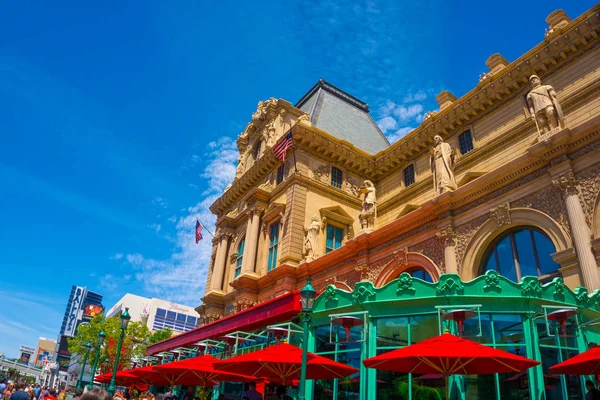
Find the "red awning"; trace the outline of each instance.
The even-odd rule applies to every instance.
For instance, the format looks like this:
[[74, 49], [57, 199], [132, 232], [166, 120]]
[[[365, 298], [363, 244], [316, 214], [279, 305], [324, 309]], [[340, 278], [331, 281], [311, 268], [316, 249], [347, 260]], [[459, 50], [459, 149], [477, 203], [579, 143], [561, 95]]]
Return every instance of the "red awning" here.
[[273, 299], [228, 316], [166, 340], [147, 346], [146, 355], [150, 355], [180, 347], [191, 346], [192, 344], [205, 339], [216, 339], [228, 333], [239, 331], [250, 331], [262, 328], [275, 323], [289, 320], [301, 311], [300, 295], [298, 289]]

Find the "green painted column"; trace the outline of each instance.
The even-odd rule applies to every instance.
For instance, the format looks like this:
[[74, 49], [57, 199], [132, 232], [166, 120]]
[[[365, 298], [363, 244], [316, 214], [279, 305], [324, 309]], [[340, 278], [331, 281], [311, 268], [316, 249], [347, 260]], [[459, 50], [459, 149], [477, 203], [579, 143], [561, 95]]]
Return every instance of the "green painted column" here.
[[[305, 385], [306, 389], [305, 394], [305, 399], [308, 400], [313, 400], [314, 396], [314, 380], [306, 380], [306, 384]], [[309, 328], [309, 333], [307, 345], [307, 349], [311, 352], [315, 351], [316, 342], [313, 328], [311, 328], [310, 330]]]
[[[526, 353], [526, 357], [541, 362], [541, 354], [539, 346], [537, 326], [531, 318], [523, 318], [523, 325]], [[530, 384], [530, 394], [532, 400], [540, 400], [545, 399], [545, 395], [543, 369], [542, 365], [541, 365], [528, 369], [528, 377]]]
[[[360, 379], [361, 400], [373, 399], [377, 398], [376, 389], [377, 381], [377, 370], [372, 368], [365, 368], [361, 361], [360, 370], [361, 378], [366, 371], [366, 379]], [[368, 325], [367, 336], [365, 340], [363, 349], [365, 350], [361, 355], [361, 360], [376, 356], [377, 337], [376, 326], [376, 321], [372, 318], [368, 318]]]

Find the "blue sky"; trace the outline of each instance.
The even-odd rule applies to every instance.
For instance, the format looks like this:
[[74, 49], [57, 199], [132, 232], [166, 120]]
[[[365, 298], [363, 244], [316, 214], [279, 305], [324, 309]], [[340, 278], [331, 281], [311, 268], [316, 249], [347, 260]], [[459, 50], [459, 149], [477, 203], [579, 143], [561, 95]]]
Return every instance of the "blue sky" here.
[[237, 155], [234, 140], [250, 119], [258, 101], [273, 97], [296, 101], [321, 77], [370, 104], [373, 115], [393, 141], [418, 125], [424, 112], [436, 109], [435, 95], [446, 88], [459, 97], [476, 85], [489, 55], [500, 51], [510, 62], [543, 40], [547, 14], [561, 7], [574, 19], [596, 1], [565, 2], [549, 0], [526, 6], [517, 1], [489, 4], [478, 1], [399, 1], [239, 2], [237, 7], [221, 2], [198, 1], [156, 2], [49, 2], [21, 0], [0, 5], [0, 233], [0, 352], [15, 356], [20, 345], [36, 346], [38, 336], [56, 337], [72, 283], [102, 293], [109, 308], [126, 292], [197, 305], [203, 292], [211, 240], [193, 244], [193, 226], [196, 214], [208, 224], [214, 223], [207, 208], [233, 177]]

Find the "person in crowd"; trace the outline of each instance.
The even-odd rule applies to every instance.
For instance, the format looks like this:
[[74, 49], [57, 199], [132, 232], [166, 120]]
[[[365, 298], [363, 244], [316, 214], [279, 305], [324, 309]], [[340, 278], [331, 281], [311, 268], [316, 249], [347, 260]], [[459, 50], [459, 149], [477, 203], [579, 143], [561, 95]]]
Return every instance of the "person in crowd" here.
[[83, 394], [83, 389], [77, 388], [74, 393], [74, 395], [73, 400], [80, 400], [80, 399]]
[[31, 400], [30, 396], [29, 395], [25, 390], [25, 383], [21, 382], [17, 384], [17, 388], [18, 390], [12, 393], [10, 397], [10, 400]]
[[6, 389], [6, 385], [7, 387], [5, 380], [3, 379], [4, 380], [0, 380], [0, 395], [4, 395], [3, 394]]
[[49, 395], [48, 387], [44, 386], [40, 392], [40, 395], [38, 397], [39, 400], [45, 400], [45, 397]]
[[155, 398], [154, 394], [148, 391], [145, 396], [145, 400], [154, 400]]
[[51, 388], [48, 390], [48, 394], [45, 396], [45, 400], [57, 400], [57, 391], [55, 388]]
[[98, 388], [94, 388], [84, 393], [80, 398], [80, 400], [111, 400], [111, 398], [110, 394], [106, 391], [102, 389]]
[[593, 382], [591, 380], [587, 380], [585, 383], [586, 388], [588, 391], [585, 396], [585, 400], [600, 400], [600, 390], [596, 389]]
[[261, 393], [256, 390], [256, 383], [251, 381], [248, 385], [248, 390], [246, 390], [243, 394], [243, 396], [248, 398], [248, 400], [263, 400], [263, 397]]
[[65, 390], [61, 390], [58, 395], [57, 400], [66, 400], [66, 398], [67, 394]]
[[38, 384], [36, 384], [34, 388], [34, 392], [35, 398], [39, 399], [40, 394], [41, 390], [40, 385]]
[[277, 388], [277, 399], [280, 400], [294, 400], [289, 396], [287, 394], [287, 387], [282, 385]]

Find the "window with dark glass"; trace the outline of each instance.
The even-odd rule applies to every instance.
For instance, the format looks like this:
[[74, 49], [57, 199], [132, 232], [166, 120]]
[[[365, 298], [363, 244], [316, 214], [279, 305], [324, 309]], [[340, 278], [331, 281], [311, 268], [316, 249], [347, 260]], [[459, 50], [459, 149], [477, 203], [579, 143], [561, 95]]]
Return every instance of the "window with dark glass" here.
[[552, 259], [551, 254], [556, 252], [555, 246], [546, 235], [536, 229], [528, 228], [520, 228], [508, 232], [499, 237], [490, 245], [484, 258], [483, 272], [493, 269], [503, 276], [517, 282], [524, 276], [535, 276], [544, 282], [560, 275], [558, 270], [561, 266]]
[[465, 154], [474, 149], [472, 135], [470, 130], [465, 131], [459, 135], [459, 145], [461, 154]]
[[276, 177], [276, 183], [279, 184], [283, 182], [285, 173], [285, 166], [283, 163], [282, 165], [278, 167]]
[[326, 248], [326, 254], [342, 246], [343, 233], [343, 229], [332, 225], [327, 225]]
[[423, 280], [427, 282], [433, 282], [433, 278], [432, 277], [425, 269], [418, 267], [405, 271], [408, 273], [413, 277]]
[[238, 246], [237, 258], [236, 259], [235, 277], [239, 276], [241, 274], [243, 257], [245, 242], [245, 237], [244, 239], [243, 237]]
[[343, 174], [341, 170], [335, 167], [331, 167], [331, 185], [335, 187], [340, 189], [342, 188], [343, 178]]
[[271, 225], [270, 230], [270, 234], [268, 264], [268, 271], [270, 271], [275, 268], [276, 268], [277, 264], [278, 245], [279, 241], [280, 222], [278, 221]]
[[262, 145], [262, 141], [259, 141], [256, 145], [254, 151], [254, 160], [257, 160], [259, 158]]
[[414, 165], [412, 164], [408, 166], [403, 170], [405, 187], [407, 187], [415, 183], [415, 176]]

